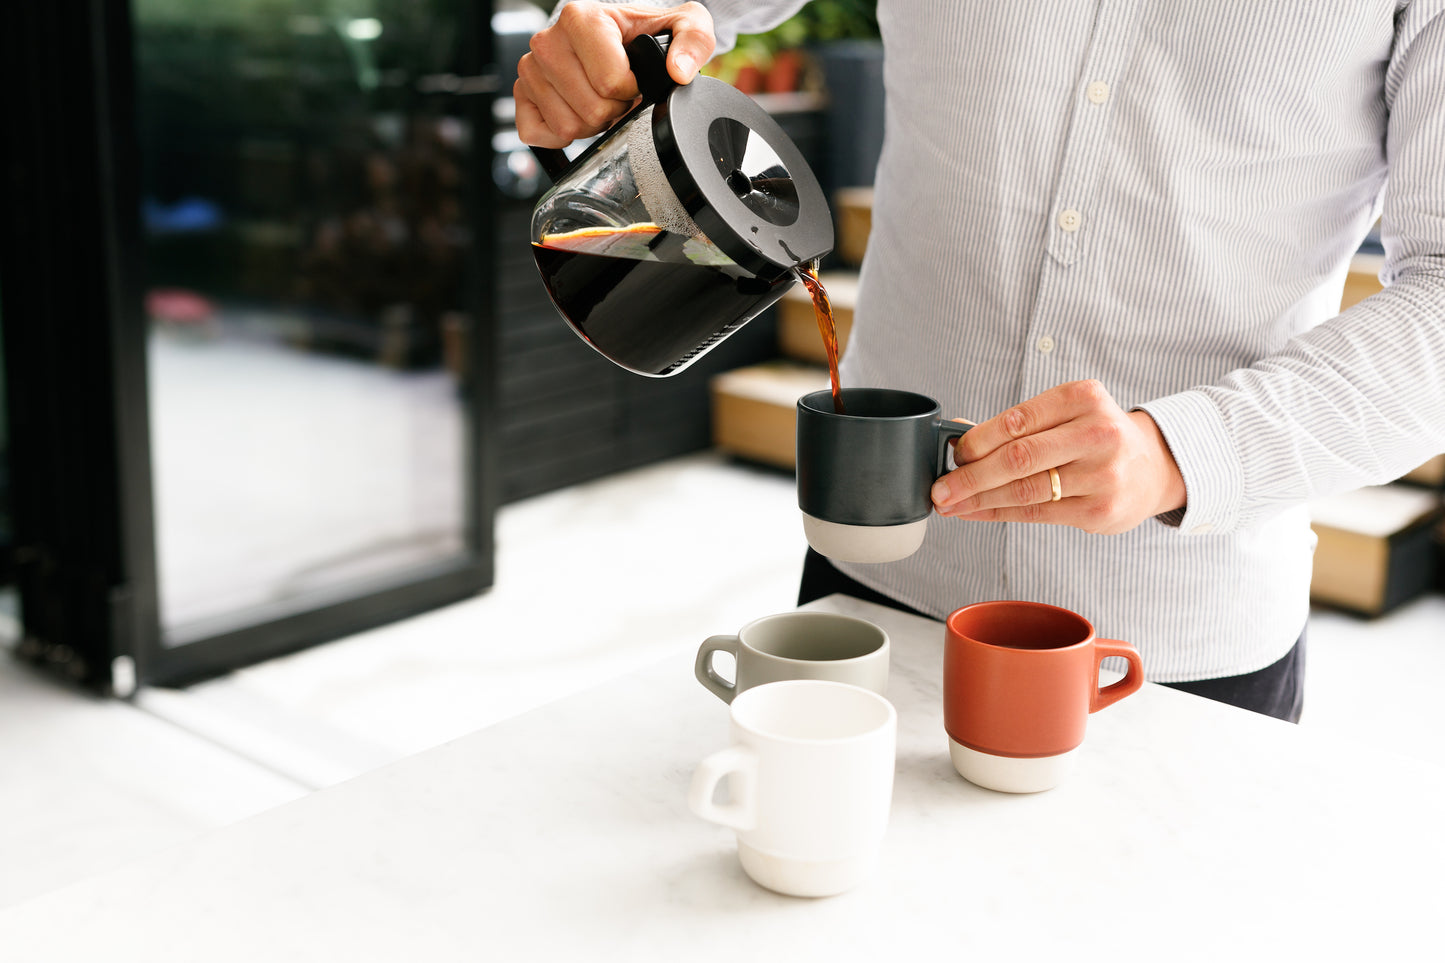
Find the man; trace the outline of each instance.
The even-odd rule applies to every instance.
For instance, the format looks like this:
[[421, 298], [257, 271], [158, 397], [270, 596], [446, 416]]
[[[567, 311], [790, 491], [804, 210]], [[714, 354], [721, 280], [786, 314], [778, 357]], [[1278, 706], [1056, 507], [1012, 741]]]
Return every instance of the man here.
[[[938, 398], [946, 412], [984, 421], [958, 444], [958, 468], [937, 482], [928, 540], [913, 557], [883, 566], [837, 565], [810, 556], [803, 594], [844, 584], [939, 618], [963, 603], [991, 598], [1033, 599], [1073, 609], [1140, 650], [1149, 678], [1290, 720], [1299, 718], [1313, 538], [1305, 504], [1308, 498], [1391, 480], [1445, 448], [1445, 0], [1176, 4], [1123, 0], [1013, 4], [879, 0], [885, 59], [887, 132], [875, 186], [873, 226], [842, 382], [912, 389]], [[621, 45], [637, 33], [673, 29], [668, 70], [683, 82], [722, 44], [781, 21], [801, 3], [715, 0], [668, 9], [577, 2], [564, 7], [519, 66], [517, 127], [526, 142], [556, 147], [606, 126], [636, 95]], [[1338, 301], [1350, 257], [1378, 216], [1385, 248], [1384, 291], [1341, 314]]]

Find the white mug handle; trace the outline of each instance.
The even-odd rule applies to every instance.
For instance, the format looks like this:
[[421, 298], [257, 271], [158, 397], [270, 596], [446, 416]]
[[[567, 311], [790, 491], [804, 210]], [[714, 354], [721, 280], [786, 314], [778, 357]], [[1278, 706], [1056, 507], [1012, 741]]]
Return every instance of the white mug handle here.
[[[694, 774], [689, 792], [688, 803], [695, 814], [709, 821], [741, 831], [754, 829], [756, 822], [756, 797], [757, 757], [754, 751], [745, 746], [733, 745], [702, 760]], [[714, 802], [714, 794], [719, 783], [728, 776], [731, 799], [728, 803], [721, 805]]]

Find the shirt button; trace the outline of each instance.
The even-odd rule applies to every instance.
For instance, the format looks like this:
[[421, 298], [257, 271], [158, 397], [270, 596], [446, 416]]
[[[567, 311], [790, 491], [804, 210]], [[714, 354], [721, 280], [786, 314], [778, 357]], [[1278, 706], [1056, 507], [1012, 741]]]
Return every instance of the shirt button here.
[[1077, 210], [1071, 209], [1066, 209], [1059, 214], [1058, 219], [1058, 225], [1063, 231], [1072, 233], [1077, 230], [1081, 224], [1081, 215]]
[[1053, 351], [1055, 347], [1055, 340], [1050, 336], [1046, 335], [1039, 338], [1036, 343], [1036, 348], [1040, 353], [1047, 354]]
[[1190, 534], [1202, 535], [1207, 534], [1213, 531], [1213, 526], [1209, 523], [1201, 523], [1190, 529]]
[[1110, 90], [1108, 84], [1103, 81], [1094, 81], [1087, 86], [1086, 91], [1086, 97], [1092, 104], [1099, 105], [1103, 104], [1108, 98]]

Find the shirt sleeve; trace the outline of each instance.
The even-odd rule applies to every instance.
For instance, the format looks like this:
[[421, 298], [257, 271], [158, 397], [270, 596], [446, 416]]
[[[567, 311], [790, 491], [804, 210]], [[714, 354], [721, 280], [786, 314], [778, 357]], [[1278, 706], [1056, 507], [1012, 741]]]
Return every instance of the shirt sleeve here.
[[[807, 0], [700, 0], [713, 17], [716, 44], [715, 55], [730, 51], [736, 44], [738, 36], [764, 32], [782, 23], [804, 6]], [[644, 4], [659, 7], [679, 6], [687, 0], [643, 0]], [[574, 0], [564, 0], [556, 6], [552, 15], [553, 23], [562, 8]], [[607, 3], [631, 3], [637, 0], [600, 0]]]
[[1159, 517], [1189, 535], [1245, 528], [1284, 508], [1318, 496], [1391, 481], [1445, 449], [1445, 162], [1445, 4], [1418, 2], [1403, 9], [1397, 17], [1395, 42], [1384, 76], [1388, 181], [1382, 198], [1381, 236], [1385, 251], [1382, 290], [1290, 342], [1281, 351], [1219, 381], [1138, 406], [1157, 422], [1184, 476], [1188, 499], [1184, 512]]

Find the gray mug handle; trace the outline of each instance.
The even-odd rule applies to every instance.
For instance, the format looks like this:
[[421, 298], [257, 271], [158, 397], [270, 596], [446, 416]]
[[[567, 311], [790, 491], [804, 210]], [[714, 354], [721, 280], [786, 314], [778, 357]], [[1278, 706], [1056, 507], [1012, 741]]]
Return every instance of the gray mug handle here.
[[940, 477], [945, 473], [947, 466], [947, 455], [950, 444], [955, 442], [965, 434], [973, 425], [969, 423], [941, 419], [934, 423], [935, 436], [937, 440], [935, 478]]
[[719, 675], [713, 665], [715, 653], [721, 650], [731, 652], [736, 663], [740, 648], [740, 638], [736, 635], [719, 635], [707, 638], [699, 648], [695, 662], [695, 676], [702, 685], [711, 691], [726, 703], [731, 704], [737, 692], [735, 681], [730, 682]]

